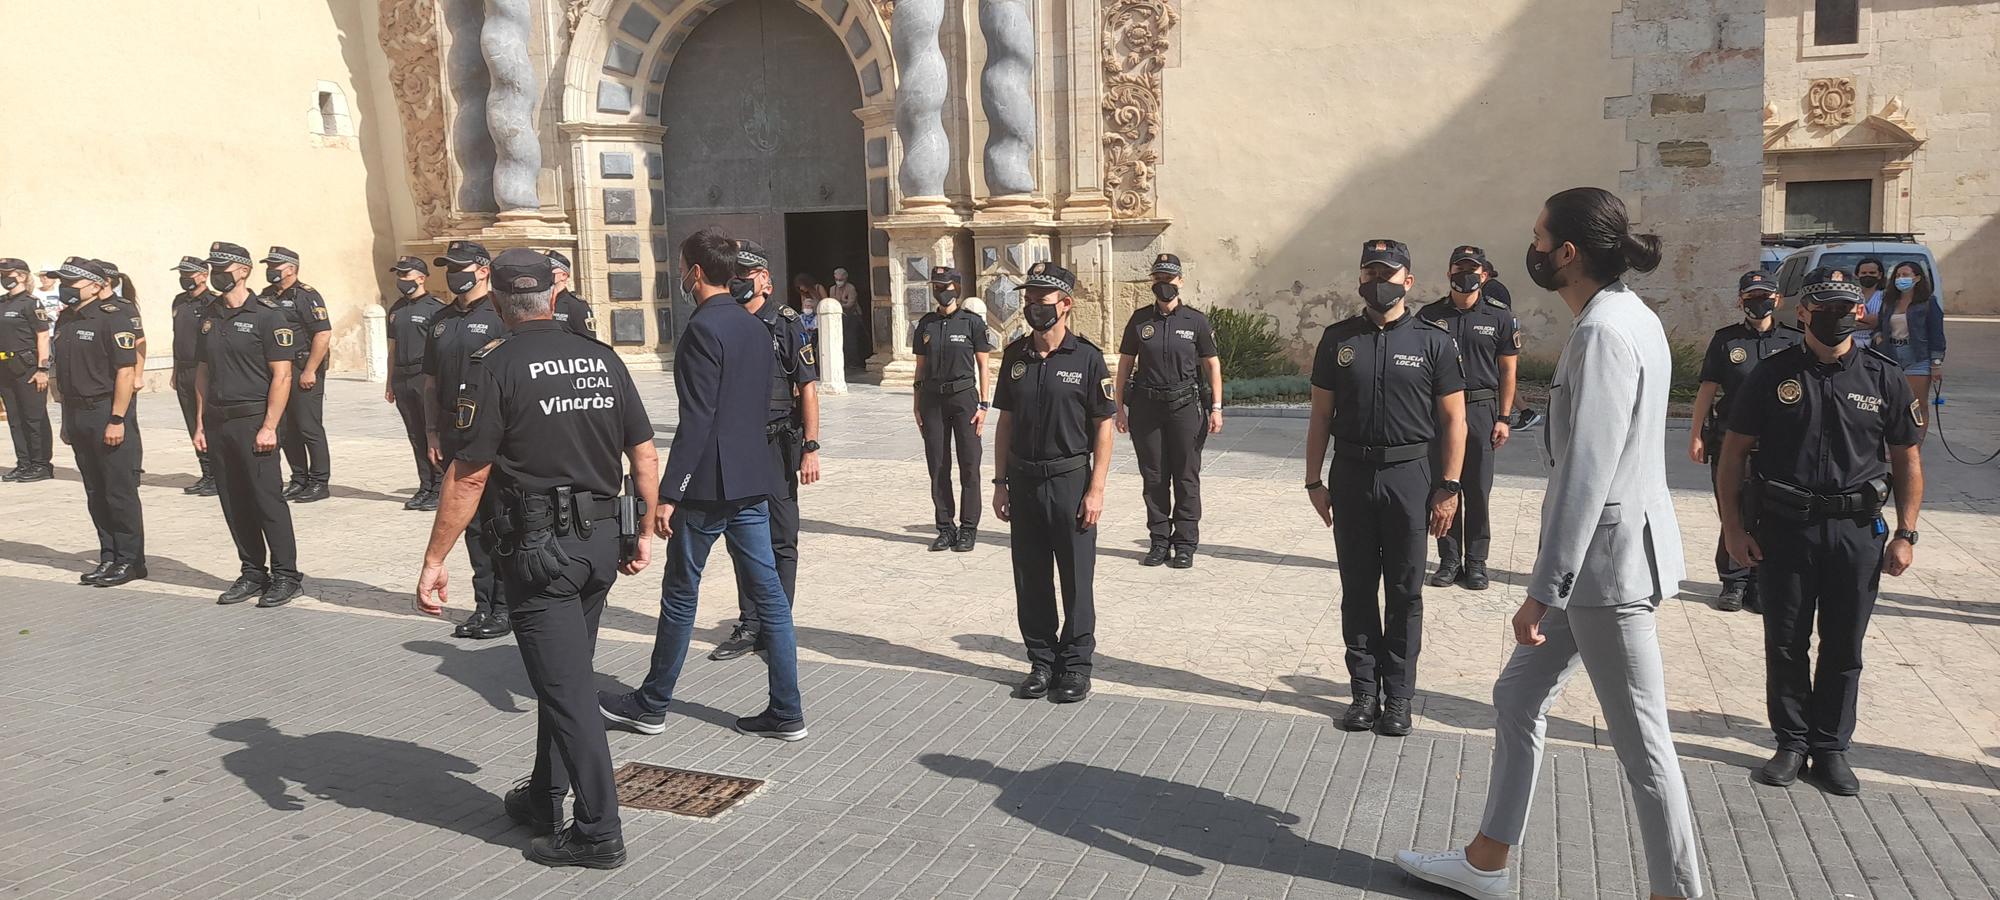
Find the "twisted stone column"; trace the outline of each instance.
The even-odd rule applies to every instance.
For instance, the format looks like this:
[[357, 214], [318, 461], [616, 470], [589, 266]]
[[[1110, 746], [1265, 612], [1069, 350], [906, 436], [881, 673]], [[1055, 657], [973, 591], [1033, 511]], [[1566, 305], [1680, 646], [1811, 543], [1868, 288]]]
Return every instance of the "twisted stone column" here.
[[1036, 48], [1032, 8], [1028, 0], [980, 0], [979, 19], [987, 50], [987, 61], [981, 79], [981, 98], [990, 129], [984, 151], [985, 179], [990, 194], [997, 196], [1033, 193], [1036, 186], [1033, 167], [1036, 133], [1036, 113], [1033, 92], [1033, 71]]
[[529, 51], [533, 5], [531, 0], [485, 0], [485, 16], [480, 35], [480, 48], [492, 82], [486, 100], [486, 123], [494, 145], [493, 194], [500, 211], [539, 208], [537, 179], [541, 165], [541, 147], [535, 128], [536, 75]]
[[949, 161], [949, 146], [942, 115], [946, 100], [948, 71], [939, 40], [945, 0], [898, 0], [893, 21], [892, 45], [899, 73], [896, 95], [896, 128], [904, 152], [897, 180], [906, 206], [918, 198], [942, 198]]

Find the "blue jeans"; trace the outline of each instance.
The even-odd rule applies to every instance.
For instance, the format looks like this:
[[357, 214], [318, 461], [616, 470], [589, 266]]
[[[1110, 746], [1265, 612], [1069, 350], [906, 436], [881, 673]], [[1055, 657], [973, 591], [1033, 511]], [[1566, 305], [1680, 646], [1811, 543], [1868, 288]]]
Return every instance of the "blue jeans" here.
[[798, 682], [797, 647], [790, 607], [776, 569], [766, 501], [760, 499], [753, 503], [687, 502], [676, 509], [672, 518], [673, 532], [667, 544], [660, 614], [649, 672], [637, 695], [640, 705], [654, 713], [666, 711], [689, 649], [702, 573], [716, 539], [724, 538], [730, 558], [751, 591], [769, 668], [769, 712], [784, 722], [803, 721], [802, 704]]

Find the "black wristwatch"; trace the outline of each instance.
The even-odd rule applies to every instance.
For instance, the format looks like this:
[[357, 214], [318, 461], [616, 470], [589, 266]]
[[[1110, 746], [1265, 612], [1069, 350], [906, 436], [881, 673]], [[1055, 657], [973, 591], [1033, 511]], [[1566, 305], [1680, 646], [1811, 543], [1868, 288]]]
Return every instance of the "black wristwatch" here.
[[820, 442], [813, 440], [806, 440], [802, 446], [803, 451], [809, 453], [818, 452], [821, 448]]
[[114, 414], [109, 416], [107, 420], [109, 424], [117, 425], [121, 425], [125, 424], [125, 416]]
[[1317, 479], [1308, 483], [1304, 486], [1305, 490], [1309, 491], [1321, 490], [1325, 489], [1324, 483]]
[[1010, 479], [1003, 477], [1002, 477], [992, 479], [992, 485], [1004, 487], [1008, 485]]
[[1919, 533], [1914, 530], [1907, 530], [1899, 529], [1894, 532], [1894, 538], [1904, 539], [1913, 547], [1918, 541]]
[[1440, 481], [1438, 488], [1448, 494], [1455, 495], [1459, 495], [1462, 491], [1462, 485], [1460, 481], [1447, 479]]

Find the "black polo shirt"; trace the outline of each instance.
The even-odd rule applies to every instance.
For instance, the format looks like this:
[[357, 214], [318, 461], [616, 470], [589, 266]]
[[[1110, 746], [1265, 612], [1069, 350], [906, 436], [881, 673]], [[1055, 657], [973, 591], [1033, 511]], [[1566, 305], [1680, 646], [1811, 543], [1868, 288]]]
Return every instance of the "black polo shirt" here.
[[1443, 325], [1456, 343], [1463, 368], [1466, 390], [1499, 390], [1499, 357], [1518, 355], [1522, 342], [1518, 320], [1508, 306], [1481, 295], [1469, 309], [1460, 309], [1448, 296], [1425, 306], [1418, 313], [1423, 319]]
[[172, 327], [172, 350], [174, 366], [178, 368], [194, 367], [199, 361], [198, 346], [202, 323], [208, 315], [208, 306], [215, 296], [205, 291], [200, 292], [184, 291], [174, 296], [170, 308], [170, 315]]
[[570, 290], [565, 289], [556, 296], [553, 306], [553, 319], [573, 333], [595, 339], [593, 310], [589, 304]]
[[1394, 446], [1426, 442], [1436, 434], [1436, 399], [1465, 390], [1464, 372], [1451, 336], [1442, 326], [1426, 321], [1407, 309], [1402, 316], [1379, 327], [1363, 313], [1329, 326], [1324, 332], [1316, 351], [1311, 385], [1333, 393], [1335, 409], [1330, 429], [1334, 439], [1370, 446]]
[[1059, 460], [1092, 451], [1096, 435], [1096, 423], [1115, 414], [1111, 377], [1100, 349], [1071, 330], [1051, 354], [1044, 356], [1035, 348], [1032, 334], [1012, 342], [1003, 352], [1000, 377], [992, 405], [1010, 414], [1010, 454], [1014, 460], [1041, 462]]
[[[454, 404], [466, 386], [465, 373], [471, 354], [507, 333], [489, 295], [481, 298], [469, 307], [462, 307], [457, 303], [448, 304], [436, 314], [425, 351], [423, 372], [434, 377], [437, 408], [444, 416], [451, 417]], [[447, 458], [453, 456], [457, 435], [454, 429], [441, 429], [441, 450]]]
[[35, 358], [37, 334], [49, 331], [49, 324], [39, 300], [31, 292], [23, 291], [19, 293], [0, 296], [0, 352], [22, 354], [31, 369], [41, 361]]
[[205, 403], [209, 409], [248, 403], [263, 403], [268, 399], [271, 377], [270, 362], [292, 361], [301, 335], [271, 297], [252, 296], [241, 306], [232, 308], [218, 296], [205, 306], [195, 347], [198, 361], [207, 367]]
[[105, 399], [114, 394], [117, 370], [139, 363], [138, 343], [145, 335], [136, 309], [127, 301], [114, 297], [74, 305], [64, 310], [58, 318], [54, 348], [54, 371], [65, 401]]
[[1899, 365], [1873, 350], [1855, 347], [1832, 363], [1822, 364], [1807, 345], [1799, 344], [1769, 357], [1744, 380], [1728, 422], [1729, 431], [1758, 438], [1752, 466], [1757, 477], [1778, 480], [1822, 494], [1847, 493], [1889, 473], [1885, 448], [1916, 445], [1924, 414], [1921, 401], [1913, 396]]
[[1721, 388], [1712, 413], [1721, 422], [1729, 422], [1732, 398], [1762, 361], [1803, 343], [1803, 332], [1793, 325], [1774, 323], [1771, 329], [1761, 332], [1756, 331], [1745, 321], [1716, 330], [1707, 348], [1699, 378], [1701, 382], [1718, 384]]
[[[297, 281], [291, 288], [276, 291], [273, 296], [279, 306], [290, 320], [298, 338], [294, 354], [295, 361], [303, 362], [310, 356], [312, 337], [319, 333], [329, 331], [331, 326], [324, 300], [320, 294], [302, 281]], [[330, 351], [321, 361], [318, 374], [323, 375], [330, 361]]]
[[467, 366], [468, 388], [445, 410], [461, 445], [454, 458], [467, 463], [493, 463], [500, 485], [528, 493], [547, 492], [561, 486], [608, 495], [620, 494], [626, 449], [652, 440], [654, 432], [628, 369], [610, 347], [568, 331], [565, 325], [550, 319], [524, 322], [496, 346], [475, 351]]
[[914, 353], [925, 358], [924, 370], [926, 382], [943, 383], [969, 378], [973, 379], [972, 387], [977, 388], [977, 365], [976, 354], [993, 352], [993, 337], [982, 315], [960, 308], [949, 314], [942, 314], [934, 310], [923, 315], [915, 327], [912, 348]]
[[800, 314], [789, 307], [767, 298], [755, 315], [771, 333], [773, 354], [776, 362], [772, 374], [772, 384], [768, 423], [774, 423], [790, 419], [797, 408], [793, 390], [818, 381], [816, 355]]
[[1213, 329], [1206, 315], [1179, 301], [1172, 312], [1161, 314], [1158, 303], [1149, 303], [1136, 310], [1125, 325], [1118, 349], [1120, 355], [1135, 356], [1137, 365], [1130, 379], [1130, 385], [1153, 389], [1179, 388], [1200, 377], [1201, 360], [1217, 356]]
[[437, 316], [446, 306], [445, 301], [427, 293], [410, 297], [399, 297], [389, 309], [387, 324], [387, 337], [392, 343], [391, 369], [394, 374], [405, 377], [422, 373], [429, 336]]

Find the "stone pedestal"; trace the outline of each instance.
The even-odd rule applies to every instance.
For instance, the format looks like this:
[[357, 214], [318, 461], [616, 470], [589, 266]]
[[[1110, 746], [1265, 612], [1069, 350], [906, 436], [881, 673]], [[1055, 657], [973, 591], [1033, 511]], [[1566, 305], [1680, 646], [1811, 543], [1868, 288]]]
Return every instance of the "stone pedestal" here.
[[1002, 340], [1019, 326], [1022, 297], [1018, 287], [1024, 282], [1027, 270], [1036, 263], [1051, 260], [1052, 252], [1050, 236], [1043, 227], [1022, 223], [991, 223], [991, 217], [983, 211], [972, 227], [976, 261], [974, 295], [980, 299], [988, 324]]
[[846, 392], [844, 349], [844, 307], [839, 301], [830, 297], [820, 301], [815, 308], [817, 319], [817, 352], [819, 372], [818, 391], [822, 394], [841, 394]]
[[373, 382], [385, 382], [388, 377], [390, 365], [388, 340], [386, 331], [387, 313], [379, 304], [370, 304], [362, 311], [368, 367], [368, 381]]

